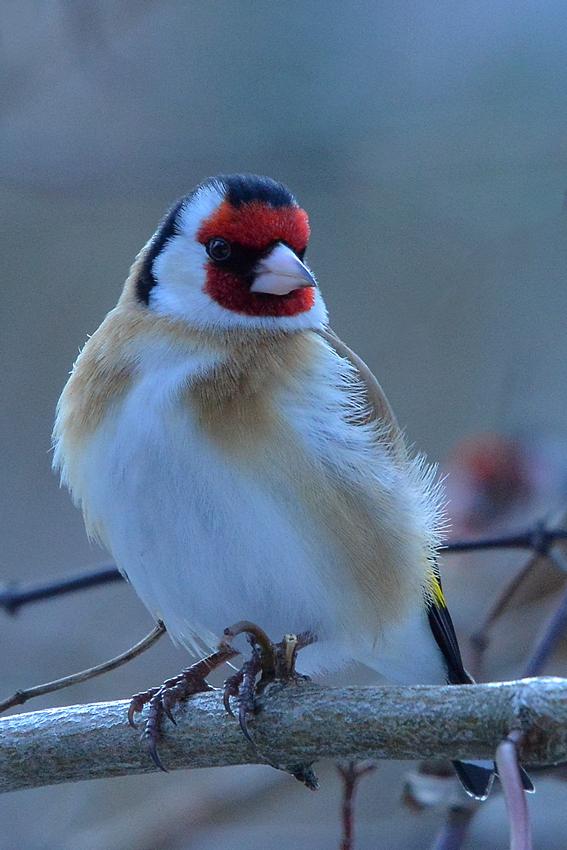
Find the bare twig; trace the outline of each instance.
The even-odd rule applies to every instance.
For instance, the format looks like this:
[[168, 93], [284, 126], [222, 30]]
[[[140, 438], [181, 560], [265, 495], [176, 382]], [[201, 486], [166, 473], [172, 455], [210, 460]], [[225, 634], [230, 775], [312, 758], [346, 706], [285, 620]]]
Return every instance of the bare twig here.
[[13, 707], [24, 704], [30, 699], [72, 686], [111, 671], [130, 661], [151, 647], [165, 633], [166, 629], [163, 623], [159, 623], [147, 636], [130, 649], [118, 656], [101, 664], [68, 676], [24, 690], [18, 690], [10, 697], [0, 703], [0, 714]]
[[497, 746], [495, 759], [501, 784], [503, 789], [510, 828], [510, 850], [532, 850], [532, 841], [531, 826], [527, 806], [526, 793], [523, 789], [518, 760], [517, 745], [521, 739], [522, 733], [518, 730], [514, 730]]
[[476, 813], [476, 809], [469, 807], [451, 806], [448, 810], [443, 825], [435, 839], [435, 840], [430, 850], [459, 850], [468, 835], [470, 825]]
[[548, 529], [544, 523], [538, 523], [533, 529], [514, 535], [505, 535], [495, 538], [488, 538], [472, 541], [454, 541], [441, 547], [441, 551], [448, 554], [455, 554], [465, 552], [492, 549], [519, 549], [530, 550], [541, 555], [547, 555], [551, 549], [558, 541], [567, 540], [567, 529], [563, 528], [553, 529]]
[[16, 585], [8, 585], [0, 586], [0, 606], [9, 614], [16, 614], [20, 608], [29, 603], [46, 599], [108, 583], [125, 580], [123, 576], [113, 564], [75, 576], [49, 582], [44, 582], [21, 588]]
[[[225, 713], [221, 692], [204, 693], [173, 709], [178, 726], [163, 728], [162, 759], [169, 770], [233, 764], [262, 763], [283, 766], [310, 763], [322, 757], [354, 757], [358, 759], [491, 758], [503, 736], [516, 727], [524, 731], [519, 754], [524, 763], [543, 766], [567, 760], [567, 679], [542, 678], [495, 684], [455, 686], [419, 686], [404, 688], [347, 688], [325, 689], [311, 682], [269, 686], [259, 699], [257, 715], [249, 720], [255, 746], [245, 740], [237, 723]], [[0, 791], [72, 781], [149, 772], [156, 769], [137, 733], [127, 724], [128, 701], [47, 710], [0, 719]]]
[[376, 766], [374, 762], [370, 760], [362, 761], [348, 760], [337, 764], [337, 769], [343, 783], [342, 824], [343, 833], [340, 850], [354, 850], [354, 797], [359, 782], [362, 777], [375, 770]]
[[537, 675], [543, 670], [546, 662], [558, 644], [565, 633], [567, 621], [567, 588], [563, 594], [561, 600], [552, 614], [525, 667], [525, 675], [529, 677]]

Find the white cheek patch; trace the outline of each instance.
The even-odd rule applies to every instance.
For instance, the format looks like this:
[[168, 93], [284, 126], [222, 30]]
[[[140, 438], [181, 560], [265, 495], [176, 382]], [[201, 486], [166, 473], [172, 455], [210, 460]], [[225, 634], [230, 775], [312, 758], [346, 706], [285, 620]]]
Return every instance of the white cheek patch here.
[[222, 187], [216, 182], [197, 191], [186, 206], [179, 211], [177, 225], [179, 233], [170, 238], [160, 253], [153, 262], [152, 271], [157, 283], [150, 295], [150, 307], [160, 314], [189, 321], [200, 321], [200, 317], [207, 306], [211, 304], [211, 299], [203, 291], [206, 281], [206, 271], [207, 255], [204, 246], [196, 241], [196, 234], [203, 221], [217, 209], [224, 199]]
[[198, 191], [185, 206], [181, 208], [177, 216], [177, 227], [178, 233], [170, 238], [153, 262], [152, 272], [158, 284], [157, 290], [153, 293], [152, 304], [158, 304], [165, 290], [176, 291], [180, 296], [186, 288], [197, 288], [202, 289], [205, 283], [205, 266], [207, 255], [204, 246], [197, 241], [196, 236], [202, 222], [216, 210], [223, 201], [222, 188], [217, 184], [212, 184]]

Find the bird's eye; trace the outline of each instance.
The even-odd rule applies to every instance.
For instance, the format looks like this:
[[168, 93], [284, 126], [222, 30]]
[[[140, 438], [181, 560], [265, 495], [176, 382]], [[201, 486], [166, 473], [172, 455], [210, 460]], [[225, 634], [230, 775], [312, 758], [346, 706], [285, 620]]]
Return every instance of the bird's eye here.
[[206, 251], [210, 258], [216, 261], [223, 261], [229, 258], [231, 254], [231, 246], [227, 241], [219, 237], [213, 237], [206, 245]]

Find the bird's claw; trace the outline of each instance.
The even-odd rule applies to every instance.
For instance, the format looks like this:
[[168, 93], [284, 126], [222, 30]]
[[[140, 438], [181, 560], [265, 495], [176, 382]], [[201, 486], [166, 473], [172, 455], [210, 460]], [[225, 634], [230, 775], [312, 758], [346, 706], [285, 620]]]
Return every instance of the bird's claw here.
[[135, 729], [139, 728], [134, 719], [135, 714], [141, 713], [144, 707], [157, 692], [160, 688], [152, 688], [150, 690], [136, 694], [132, 697], [128, 710], [128, 723]]
[[307, 632], [297, 635], [286, 635], [280, 643], [273, 643], [261, 629], [248, 621], [242, 621], [226, 630], [220, 646], [229, 646], [237, 635], [245, 632], [252, 649], [252, 654], [239, 671], [225, 681], [223, 699], [225, 709], [234, 718], [234, 713], [230, 704], [231, 697], [236, 700], [238, 707], [238, 718], [240, 727], [245, 737], [250, 743], [254, 743], [248, 728], [247, 716], [255, 713], [255, 694], [263, 690], [269, 682], [276, 680], [293, 681], [299, 677], [294, 668], [298, 650], [317, 640], [315, 636]]
[[149, 753], [158, 768], [167, 772], [159, 756], [158, 745], [162, 736], [161, 728], [164, 715], [175, 725], [178, 725], [172, 711], [178, 702], [186, 700], [195, 694], [213, 690], [206, 680], [206, 676], [213, 670], [234, 657], [239, 653], [231, 647], [226, 646], [209, 656], [184, 670], [177, 676], [167, 680], [162, 685], [137, 694], [132, 697], [128, 711], [128, 720], [131, 726], [138, 728], [134, 718], [149, 704], [148, 716], [144, 728], [143, 737], [146, 741]]
[[[242, 622], [226, 630], [221, 646], [230, 646], [232, 641], [237, 634], [246, 633], [252, 649], [251, 657], [238, 672], [225, 681], [223, 700], [225, 708], [230, 715], [235, 716], [229, 701], [233, 698], [238, 706], [238, 721], [243, 735], [252, 745], [256, 746], [248, 727], [248, 716], [256, 713], [255, 696], [273, 681], [294, 682], [307, 678], [295, 672], [295, 662], [298, 651], [316, 640], [316, 636], [308, 632], [297, 635], [286, 635], [280, 643], [272, 643], [263, 631], [249, 622]], [[286, 764], [273, 763], [274, 767], [290, 773], [299, 781], [311, 790], [318, 789], [318, 780], [310, 764]]]

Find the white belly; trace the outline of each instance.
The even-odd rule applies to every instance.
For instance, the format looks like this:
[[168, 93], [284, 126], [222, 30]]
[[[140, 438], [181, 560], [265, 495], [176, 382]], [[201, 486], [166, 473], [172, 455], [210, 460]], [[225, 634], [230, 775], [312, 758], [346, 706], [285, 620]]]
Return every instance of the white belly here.
[[117, 564], [125, 572], [149, 610], [164, 621], [173, 638], [188, 645], [196, 635], [210, 641], [218, 639], [225, 627], [243, 618], [257, 623], [278, 641], [284, 633], [309, 629], [331, 636], [337, 627], [337, 589], [326, 585], [320, 564], [314, 564], [308, 542], [300, 537], [291, 522], [258, 481], [247, 477], [187, 427], [187, 417], [179, 417], [177, 424], [170, 418], [158, 443], [130, 436], [128, 445], [114, 444], [110, 452], [96, 460], [97, 446], [109, 445], [102, 432], [93, 443], [91, 451], [99, 473], [96, 497], [90, 500], [90, 509], [102, 518], [104, 533]]
[[[246, 463], [231, 462], [213, 441], [206, 439], [187, 406], [170, 399], [167, 403], [143, 383], [100, 428], [90, 442], [84, 458], [82, 500], [121, 570], [125, 572], [144, 603], [156, 618], [163, 620], [172, 638], [195, 651], [197, 646], [214, 647], [225, 627], [244, 619], [254, 621], [276, 641], [289, 632], [313, 631], [319, 642], [302, 652], [298, 668], [308, 672], [336, 669], [355, 659], [398, 681], [444, 681], [443, 666], [422, 610], [381, 632], [380, 616], [349, 576], [342, 554], [307, 510], [298, 505], [297, 492], [280, 472], [270, 475]], [[301, 424], [314, 440], [318, 425]]]

